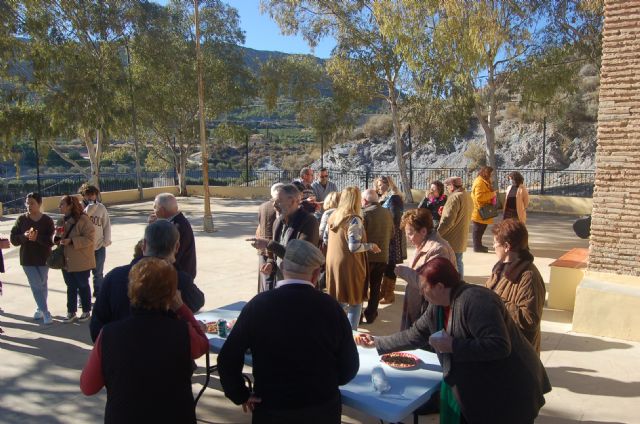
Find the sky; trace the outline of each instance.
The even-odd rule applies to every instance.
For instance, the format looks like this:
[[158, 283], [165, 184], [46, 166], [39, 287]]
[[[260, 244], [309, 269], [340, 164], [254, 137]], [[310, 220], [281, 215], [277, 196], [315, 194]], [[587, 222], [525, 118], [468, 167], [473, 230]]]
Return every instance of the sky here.
[[[336, 42], [332, 39], [325, 39], [312, 51], [306, 42], [299, 36], [287, 36], [281, 35], [278, 25], [266, 14], [261, 14], [259, 4], [261, 0], [225, 0], [225, 2], [239, 11], [241, 28], [245, 33], [245, 42], [244, 46], [258, 50], [279, 51], [287, 53], [312, 54], [321, 58], [328, 58]], [[166, 4], [168, 0], [152, 0], [157, 3], [162, 4]]]

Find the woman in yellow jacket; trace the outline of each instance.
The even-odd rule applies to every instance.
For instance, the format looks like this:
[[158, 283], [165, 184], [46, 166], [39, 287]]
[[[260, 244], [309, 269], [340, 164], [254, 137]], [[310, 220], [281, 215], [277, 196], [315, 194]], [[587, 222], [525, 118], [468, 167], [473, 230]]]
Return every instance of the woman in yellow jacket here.
[[471, 218], [472, 222], [472, 235], [474, 252], [488, 252], [488, 248], [482, 245], [482, 237], [488, 225], [493, 223], [493, 218], [485, 219], [480, 216], [479, 209], [482, 207], [490, 204], [495, 201], [497, 191], [492, 190], [491, 180], [491, 176], [493, 172], [493, 168], [488, 166], [483, 166], [480, 170], [472, 186], [471, 196], [473, 201], [474, 207]]
[[522, 175], [519, 172], [515, 171], [509, 174], [510, 185], [507, 187], [503, 211], [503, 219], [516, 219], [526, 225], [526, 209], [529, 203], [529, 197], [528, 192], [524, 185], [524, 180]]

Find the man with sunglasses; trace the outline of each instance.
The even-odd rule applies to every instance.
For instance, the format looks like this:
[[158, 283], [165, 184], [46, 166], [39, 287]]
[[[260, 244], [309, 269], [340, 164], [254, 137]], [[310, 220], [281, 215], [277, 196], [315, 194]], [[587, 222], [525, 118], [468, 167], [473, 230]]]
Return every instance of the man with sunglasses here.
[[323, 202], [327, 194], [331, 192], [337, 192], [339, 191], [335, 183], [329, 180], [329, 174], [327, 168], [324, 167], [319, 170], [319, 178], [310, 185], [315, 195], [317, 202]]

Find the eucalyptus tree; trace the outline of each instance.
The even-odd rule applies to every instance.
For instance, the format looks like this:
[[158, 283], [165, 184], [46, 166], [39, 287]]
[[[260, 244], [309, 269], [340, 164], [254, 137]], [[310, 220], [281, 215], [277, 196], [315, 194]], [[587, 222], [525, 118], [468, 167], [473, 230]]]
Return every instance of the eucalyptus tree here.
[[[131, 47], [133, 78], [136, 82], [136, 97], [141, 125], [149, 137], [148, 147], [151, 153], [174, 165], [177, 171], [181, 195], [186, 193], [187, 157], [198, 150], [198, 107], [195, 45], [195, 33], [192, 2], [174, 0], [165, 7], [159, 7], [152, 10], [154, 21], [144, 33], [140, 33], [133, 41]], [[244, 64], [242, 53], [238, 47], [245, 39], [239, 27], [239, 18], [237, 10], [217, 0], [209, 0], [201, 3], [200, 17], [205, 85], [206, 119], [215, 120], [219, 115], [241, 105], [253, 90], [251, 76]]]
[[327, 67], [334, 81], [339, 81], [355, 95], [371, 100], [382, 99], [389, 105], [393, 122], [393, 131], [396, 149], [396, 159], [406, 200], [412, 202], [412, 198], [406, 166], [404, 146], [400, 119], [401, 93], [408, 83], [405, 62], [396, 47], [397, 39], [382, 32], [374, 10], [377, 0], [326, 1], [314, 0], [261, 0], [262, 7], [278, 24], [285, 34], [301, 34], [313, 48], [324, 36], [334, 36], [337, 44], [333, 51]]
[[99, 184], [101, 154], [114, 128], [117, 116], [125, 112], [116, 98], [126, 82], [121, 51], [121, 27], [134, 0], [119, 0], [90, 1], [78, 0], [69, 0], [62, 2], [55, 0], [22, 0], [13, 2], [12, 12], [17, 23], [15, 35], [25, 38], [24, 59], [28, 59], [33, 71], [28, 88], [44, 106], [53, 131], [70, 137], [80, 137], [87, 149], [90, 163], [90, 179], [93, 184]]
[[[460, 0], [400, 0], [382, 2], [378, 12], [384, 17], [383, 33], [399, 38], [398, 50], [409, 62], [413, 70], [420, 69], [425, 62], [431, 64], [433, 75], [450, 80], [452, 85], [462, 89], [472, 96], [474, 113], [485, 134], [486, 155], [490, 166], [496, 168], [495, 147], [495, 130], [500, 106], [509, 99], [507, 90], [509, 83], [514, 77], [519, 63], [537, 51], [539, 40], [536, 33], [540, 17], [539, 2], [520, 1]], [[394, 25], [402, 14], [403, 26]]]
[[312, 128], [321, 143], [321, 151], [324, 146], [324, 142], [329, 140], [341, 130], [345, 130], [351, 127], [355, 121], [354, 113], [361, 105], [356, 97], [351, 93], [338, 81], [332, 81], [328, 74], [323, 62], [310, 55], [292, 55], [282, 58], [274, 58], [266, 62], [260, 67], [259, 76], [259, 93], [265, 102], [268, 111], [275, 110], [279, 99], [285, 98], [293, 102], [297, 121]]

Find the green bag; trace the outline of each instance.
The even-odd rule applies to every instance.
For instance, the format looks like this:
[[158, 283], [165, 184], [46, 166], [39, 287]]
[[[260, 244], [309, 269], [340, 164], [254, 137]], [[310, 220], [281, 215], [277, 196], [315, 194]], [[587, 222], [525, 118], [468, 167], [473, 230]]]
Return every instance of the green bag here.
[[[441, 383], [440, 396], [440, 424], [459, 424], [461, 421], [461, 413], [460, 408], [452, 389], [443, 379]], [[445, 328], [444, 321], [444, 307], [438, 305], [438, 317], [437, 328], [440, 330]]]

